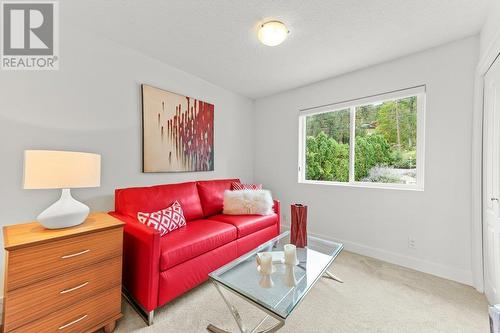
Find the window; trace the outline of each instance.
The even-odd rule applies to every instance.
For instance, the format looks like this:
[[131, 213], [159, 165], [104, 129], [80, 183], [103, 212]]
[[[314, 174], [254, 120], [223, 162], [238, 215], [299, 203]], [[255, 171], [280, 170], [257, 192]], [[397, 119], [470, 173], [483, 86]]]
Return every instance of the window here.
[[388, 93], [301, 111], [299, 118], [299, 182], [306, 183], [398, 188], [409, 189], [423, 189], [424, 129], [425, 85], [414, 88], [406, 89]]

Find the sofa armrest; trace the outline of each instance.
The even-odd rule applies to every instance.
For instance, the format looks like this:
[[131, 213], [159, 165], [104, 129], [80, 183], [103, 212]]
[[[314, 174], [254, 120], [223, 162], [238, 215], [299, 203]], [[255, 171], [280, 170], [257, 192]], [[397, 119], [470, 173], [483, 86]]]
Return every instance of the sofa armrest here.
[[274, 212], [278, 215], [278, 219], [277, 226], [278, 230], [277, 231], [279, 236], [280, 233], [281, 209], [280, 201], [278, 200], [274, 200], [274, 204], [273, 208]]
[[157, 306], [158, 295], [160, 250], [160, 233], [140, 223], [131, 217], [114, 212], [110, 212], [109, 214], [125, 222], [123, 245], [123, 284], [127, 292], [131, 294], [140, 305], [148, 312], [154, 310]]

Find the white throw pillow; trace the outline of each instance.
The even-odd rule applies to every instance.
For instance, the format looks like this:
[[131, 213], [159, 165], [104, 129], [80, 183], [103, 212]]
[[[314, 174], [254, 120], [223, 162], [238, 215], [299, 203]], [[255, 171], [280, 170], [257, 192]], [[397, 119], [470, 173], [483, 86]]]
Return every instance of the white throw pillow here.
[[274, 203], [270, 191], [266, 190], [241, 190], [231, 191], [227, 190], [224, 192], [223, 211], [224, 214], [233, 215], [253, 214], [260, 215], [269, 215], [273, 214], [273, 207]]

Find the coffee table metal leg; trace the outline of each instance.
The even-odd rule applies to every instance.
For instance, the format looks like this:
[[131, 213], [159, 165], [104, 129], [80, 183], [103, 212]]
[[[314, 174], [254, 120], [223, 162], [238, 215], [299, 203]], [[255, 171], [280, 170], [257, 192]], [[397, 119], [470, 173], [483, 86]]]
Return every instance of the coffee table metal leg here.
[[[241, 333], [245, 333], [246, 331], [245, 327], [243, 325], [241, 317], [235, 306], [231, 304], [225, 296], [217, 283], [214, 283], [215, 286], [220, 295], [224, 301], [226, 305], [230, 311], [233, 317], [236, 322]], [[218, 332], [227, 332], [222, 330]], [[213, 325], [209, 325], [209, 327], [212, 326], [213, 328]], [[218, 333], [217, 331], [213, 333]], [[206, 328], [210, 330], [208, 327]]]
[[[216, 282], [212, 281], [217, 290], [231, 313], [241, 333], [272, 333], [277, 332], [280, 328], [284, 326], [285, 322], [286, 321], [273, 317], [278, 320], [278, 323], [266, 329], [259, 331], [257, 331], [260, 327], [267, 319], [271, 317], [268, 313], [257, 325], [256, 327], [251, 330], [246, 329], [244, 325], [241, 317], [236, 307], [230, 303], [228, 299], [224, 295], [220, 287]], [[211, 324], [207, 325], [207, 331], [214, 333], [232, 333], [222, 329]]]
[[325, 275], [323, 277], [331, 279], [340, 283], [344, 283], [344, 281], [336, 276], [330, 272], [329, 271], [325, 271]]
[[207, 327], [207, 331], [214, 333], [231, 333], [231, 332], [221, 329], [211, 324], [210, 323]]
[[[257, 332], [255, 330], [255, 329], [247, 333], [274, 333], [278, 331], [284, 324], [283, 323], [279, 323], [270, 328]], [[214, 333], [231, 333], [231, 332], [221, 329], [211, 324], [207, 326], [207, 329], [208, 331]]]

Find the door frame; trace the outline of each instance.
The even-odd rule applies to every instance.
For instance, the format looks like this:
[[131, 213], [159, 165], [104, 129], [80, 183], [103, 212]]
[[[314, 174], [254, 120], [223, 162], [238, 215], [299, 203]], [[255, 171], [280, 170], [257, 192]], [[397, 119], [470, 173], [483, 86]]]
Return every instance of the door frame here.
[[484, 77], [497, 58], [500, 56], [500, 30], [496, 37], [490, 44], [476, 67], [474, 86], [474, 104], [472, 124], [472, 182], [471, 186], [472, 194], [471, 225], [472, 237], [471, 241], [472, 251], [471, 255], [472, 281], [473, 286], [480, 292], [484, 292], [484, 267], [483, 244], [483, 139], [484, 94]]

